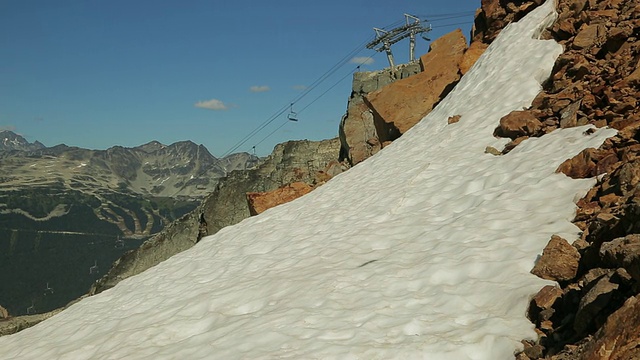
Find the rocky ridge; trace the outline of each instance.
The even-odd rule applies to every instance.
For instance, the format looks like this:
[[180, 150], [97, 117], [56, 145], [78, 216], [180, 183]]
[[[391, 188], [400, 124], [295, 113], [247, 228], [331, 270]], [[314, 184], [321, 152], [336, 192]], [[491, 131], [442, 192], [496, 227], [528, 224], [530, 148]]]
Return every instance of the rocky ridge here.
[[192, 247], [204, 236], [214, 234], [224, 227], [238, 223], [251, 215], [252, 210], [247, 201], [247, 193], [267, 192], [288, 187], [290, 183], [304, 184], [309, 190], [325, 182], [332, 176], [346, 170], [345, 166], [337, 162], [340, 144], [338, 139], [319, 141], [291, 141], [277, 145], [272, 153], [260, 165], [253, 169], [232, 172], [218, 183], [215, 189], [196, 209], [170, 225], [160, 233], [149, 239], [138, 249], [128, 252], [115, 262], [110, 271], [95, 283], [90, 291], [92, 295], [114, 286], [121, 280], [139, 273], [180, 252]]
[[[23, 146], [26, 150], [20, 150], [15, 147], [10, 151], [0, 151], [0, 165], [7, 170], [1, 178], [3, 189], [10, 189], [23, 186], [46, 186], [53, 183], [61, 183], [70, 188], [88, 191], [97, 187], [115, 191], [124, 190], [145, 196], [172, 197], [204, 197], [215, 185], [215, 181], [233, 170], [251, 168], [259, 162], [258, 158], [247, 153], [234, 154], [222, 159], [217, 159], [202, 145], [197, 145], [190, 141], [183, 141], [168, 145], [154, 141], [140, 146], [131, 148], [115, 146], [105, 150], [91, 150], [67, 146], [63, 144], [52, 147], [38, 147], [34, 148]], [[1, 134], [14, 134], [6, 131]]]
[[[640, 165], [640, 119], [637, 108], [637, 100], [640, 96], [640, 37], [640, 2], [632, 0], [558, 0], [557, 5], [559, 17], [546, 35], [564, 45], [565, 51], [557, 60], [551, 77], [530, 108], [514, 112], [502, 118], [494, 134], [513, 140], [498, 154], [507, 153], [525, 139], [546, 134], [558, 129], [590, 124], [597, 127], [609, 126], [619, 131], [617, 135], [609, 139], [598, 149], [587, 149], [561, 165], [557, 170], [573, 178], [598, 178], [597, 184], [579, 201], [574, 223], [582, 230], [581, 237], [572, 243], [557, 236], [552, 237], [532, 271], [537, 276], [557, 282], [558, 286], [546, 286], [532, 299], [528, 315], [535, 324], [540, 338], [535, 341], [523, 341], [526, 349], [515, 356], [519, 359], [640, 359], [640, 321], [637, 315], [640, 296]], [[482, 10], [476, 20], [476, 40], [489, 42], [508, 17], [516, 19], [539, 4], [539, 0], [505, 2], [488, 0], [482, 2]]]
[[[187, 141], [166, 145], [154, 141], [131, 149], [117, 146], [104, 150], [91, 150], [63, 145], [27, 151], [20, 150], [0, 151], [0, 166], [4, 170], [0, 178], [0, 224], [9, 228], [20, 228], [18, 224], [31, 228], [33, 223], [44, 225], [35, 227], [40, 230], [87, 232], [117, 233], [125, 237], [143, 237], [156, 233], [165, 225], [194, 208], [201, 199], [215, 188], [217, 181], [233, 170], [251, 168], [259, 162], [258, 158], [247, 153], [234, 154], [218, 160], [203, 146]], [[73, 208], [83, 206], [92, 219], [84, 228], [70, 226]], [[66, 227], [59, 228], [55, 223], [64, 222]], [[51, 227], [44, 226], [51, 222]]]

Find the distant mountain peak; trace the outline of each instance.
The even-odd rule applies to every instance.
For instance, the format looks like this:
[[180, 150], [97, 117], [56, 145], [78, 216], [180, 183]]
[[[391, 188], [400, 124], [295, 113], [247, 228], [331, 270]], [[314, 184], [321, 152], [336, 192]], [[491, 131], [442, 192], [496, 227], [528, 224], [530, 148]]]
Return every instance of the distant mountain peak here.
[[33, 151], [45, 148], [43, 144], [37, 141], [33, 143], [29, 143], [25, 138], [11, 131], [7, 130], [2, 130], [0, 133], [0, 151]]
[[145, 152], [150, 153], [157, 151], [166, 147], [167, 146], [163, 144], [158, 141], [154, 140], [139, 146], [134, 149], [136, 149], [141, 150]]

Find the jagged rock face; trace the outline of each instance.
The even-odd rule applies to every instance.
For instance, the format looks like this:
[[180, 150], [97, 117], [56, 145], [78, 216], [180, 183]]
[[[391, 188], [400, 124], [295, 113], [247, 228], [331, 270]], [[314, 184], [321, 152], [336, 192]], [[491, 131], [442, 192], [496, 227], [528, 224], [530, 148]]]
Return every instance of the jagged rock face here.
[[420, 58], [422, 72], [408, 78], [397, 81], [366, 95], [365, 101], [374, 114], [374, 121], [379, 141], [383, 144], [396, 139], [417, 123], [432, 110], [437, 103], [453, 88], [460, 78], [459, 67], [466, 49], [467, 49], [466, 40], [459, 29], [438, 39], [431, 44], [429, 52]]
[[37, 141], [30, 143], [25, 139], [21, 136], [7, 130], [2, 130], [0, 133], [0, 151], [33, 151], [45, 148], [43, 144]]
[[95, 294], [114, 286], [121, 280], [141, 272], [176, 254], [189, 248], [196, 244], [202, 236], [214, 234], [224, 227], [238, 223], [251, 215], [246, 197], [248, 192], [265, 192], [274, 190], [294, 182], [302, 182], [309, 185], [314, 185], [325, 181], [327, 174], [337, 174], [335, 162], [339, 155], [340, 143], [338, 139], [319, 141], [292, 141], [277, 145], [271, 155], [255, 168], [244, 171], [234, 171], [219, 182], [215, 189], [202, 203], [198, 208], [171, 224], [160, 233], [148, 240], [138, 249], [126, 254], [117, 261], [107, 275], [96, 282], [89, 293]]
[[378, 152], [381, 148], [376, 132], [372, 112], [364, 102], [362, 94], [352, 95], [352, 97], [349, 101], [347, 112], [342, 118], [339, 133], [343, 144], [341, 158], [347, 160], [354, 165], [364, 160]]

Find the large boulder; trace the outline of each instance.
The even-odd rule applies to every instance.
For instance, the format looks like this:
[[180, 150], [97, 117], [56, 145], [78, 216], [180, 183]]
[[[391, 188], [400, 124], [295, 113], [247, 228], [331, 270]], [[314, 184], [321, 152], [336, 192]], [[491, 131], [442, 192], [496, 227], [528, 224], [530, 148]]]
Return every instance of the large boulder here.
[[498, 128], [494, 131], [494, 135], [501, 137], [507, 137], [514, 140], [523, 136], [533, 136], [540, 135], [543, 125], [531, 111], [523, 110], [517, 110], [510, 113], [501, 118], [499, 124]]
[[440, 100], [445, 97], [460, 79], [459, 67], [467, 48], [466, 41], [460, 29], [458, 29], [438, 39], [431, 44], [430, 51], [421, 57], [422, 72], [405, 79], [399, 80], [369, 94], [365, 97], [365, 101], [372, 110], [379, 140], [383, 144], [388, 141], [394, 140], [418, 122], [431, 111]]
[[535, 265], [531, 272], [541, 278], [556, 281], [565, 281], [573, 279], [576, 275], [579, 267], [580, 255], [577, 250], [564, 239], [554, 234], [544, 249], [542, 255]]

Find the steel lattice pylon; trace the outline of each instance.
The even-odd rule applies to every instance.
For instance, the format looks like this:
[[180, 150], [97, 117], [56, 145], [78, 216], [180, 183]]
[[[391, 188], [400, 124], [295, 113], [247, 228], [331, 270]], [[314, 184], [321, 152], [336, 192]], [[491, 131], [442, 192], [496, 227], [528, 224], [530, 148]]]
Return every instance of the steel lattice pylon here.
[[[425, 26], [419, 18], [408, 14], [404, 14], [405, 18], [405, 25], [394, 28], [390, 30], [386, 30], [378, 28], [373, 28], [376, 34], [376, 38], [365, 46], [369, 49], [374, 49], [379, 52], [385, 51], [391, 68], [395, 67], [393, 55], [390, 46], [405, 38], [410, 37], [409, 61], [415, 60], [415, 56], [414, 52], [415, 46], [415, 35], [426, 33], [432, 30], [431, 25]], [[429, 40], [427, 37], [422, 36], [427, 40]]]

